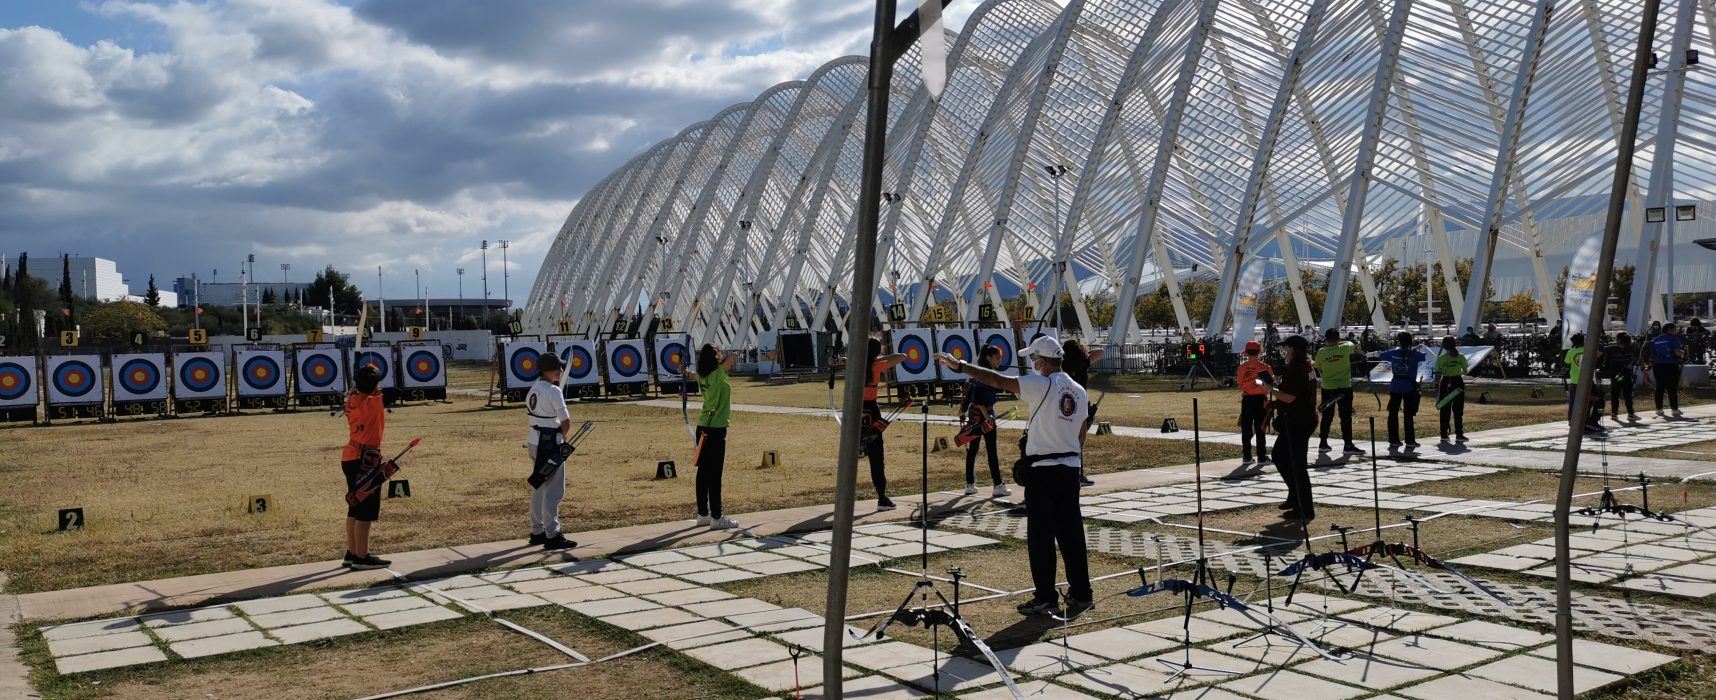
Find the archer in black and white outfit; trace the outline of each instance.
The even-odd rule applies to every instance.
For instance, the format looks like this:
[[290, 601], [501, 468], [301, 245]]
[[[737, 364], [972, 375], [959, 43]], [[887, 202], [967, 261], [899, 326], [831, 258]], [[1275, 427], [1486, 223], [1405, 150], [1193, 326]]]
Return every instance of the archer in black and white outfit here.
[[1030, 358], [1035, 374], [1013, 377], [966, 363], [942, 352], [936, 358], [944, 365], [989, 386], [1016, 394], [1030, 407], [1024, 453], [1015, 468], [1015, 476], [1026, 489], [1027, 543], [1035, 592], [1032, 600], [1017, 607], [1022, 615], [1059, 613], [1056, 588], [1056, 550], [1058, 545], [1068, 576], [1066, 617], [1075, 617], [1094, 606], [1080, 502], [1081, 436], [1090, 413], [1087, 391], [1062, 370], [1062, 346], [1055, 338], [1042, 337], [1019, 352]]
[[563, 446], [571, 432], [570, 416], [558, 382], [562, 372], [559, 357], [547, 353], [540, 360], [540, 376], [532, 385], [526, 397], [529, 430], [524, 445], [532, 455], [533, 467], [529, 482], [533, 489], [530, 502], [531, 545], [541, 545], [547, 550], [573, 549], [577, 542], [566, 539], [562, 533], [559, 511], [565, 492], [564, 462], [569, 453]]

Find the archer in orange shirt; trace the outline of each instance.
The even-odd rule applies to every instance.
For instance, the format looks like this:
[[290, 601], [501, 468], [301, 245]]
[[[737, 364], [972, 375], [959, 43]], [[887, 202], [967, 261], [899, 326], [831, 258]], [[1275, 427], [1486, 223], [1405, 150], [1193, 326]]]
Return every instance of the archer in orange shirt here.
[[1238, 368], [1237, 382], [1242, 392], [1242, 403], [1239, 420], [1242, 434], [1243, 468], [1253, 463], [1251, 444], [1255, 434], [1259, 467], [1270, 463], [1266, 446], [1265, 417], [1269, 387], [1274, 383], [1272, 367], [1260, 359], [1261, 345], [1257, 340], [1247, 341], [1244, 350], [1245, 359]]
[[[348, 494], [357, 491], [357, 480], [367, 471], [381, 467], [383, 459], [380, 448], [385, 430], [386, 414], [379, 386], [380, 376], [375, 368], [365, 364], [354, 373], [353, 382], [354, 390], [345, 400], [345, 414], [348, 420], [349, 439], [342, 452], [341, 463]], [[378, 489], [348, 507], [346, 526], [347, 549], [343, 562], [344, 566], [358, 571], [386, 568], [392, 563], [369, 553], [369, 537], [372, 523], [378, 519], [381, 496]]]

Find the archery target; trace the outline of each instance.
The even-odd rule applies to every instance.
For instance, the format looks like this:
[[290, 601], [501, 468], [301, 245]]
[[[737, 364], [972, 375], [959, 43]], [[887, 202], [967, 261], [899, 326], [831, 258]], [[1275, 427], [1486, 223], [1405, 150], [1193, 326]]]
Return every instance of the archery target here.
[[406, 346], [399, 348], [402, 365], [401, 381], [404, 388], [441, 388], [446, 386], [445, 366], [443, 359], [443, 346], [437, 342], [433, 344]]
[[[978, 359], [972, 333], [965, 330], [937, 329], [934, 334], [939, 352], [946, 353], [969, 363], [977, 363]], [[965, 376], [958, 371], [947, 368], [936, 363], [939, 378], [943, 381], [965, 381]]]
[[0, 407], [19, 407], [23, 406], [34, 407], [37, 402], [37, 393], [34, 381], [37, 365], [36, 357], [5, 357], [0, 359]]
[[609, 383], [617, 384], [643, 382], [647, 380], [644, 341], [636, 338], [626, 340], [610, 340], [605, 343], [605, 352], [607, 360], [607, 376]]
[[691, 361], [691, 357], [688, 349], [690, 341], [688, 337], [659, 337], [655, 338], [656, 378], [658, 382], [679, 382]]
[[546, 343], [538, 342], [511, 342], [502, 344], [502, 356], [504, 363], [502, 374], [503, 388], [510, 389], [528, 389], [536, 381], [540, 374], [540, 358], [548, 352]]
[[555, 342], [556, 352], [560, 357], [565, 368], [565, 382], [568, 386], [591, 385], [600, 383], [600, 376], [597, 370], [595, 342], [588, 340], [564, 340]]
[[235, 352], [235, 364], [238, 373], [237, 392], [240, 397], [253, 397], [264, 398], [285, 396], [286, 392], [284, 351], [278, 350], [247, 350]]
[[92, 355], [48, 357], [46, 366], [49, 405], [64, 405], [102, 403], [105, 398], [102, 388], [99, 357]]
[[1001, 328], [995, 329], [986, 329], [979, 332], [982, 346], [987, 347], [993, 346], [999, 348], [1001, 352], [1001, 367], [1004, 370], [1016, 368], [1017, 358], [1015, 351], [1016, 339], [1011, 329]]
[[167, 395], [167, 382], [165, 378], [166, 356], [160, 353], [142, 353], [138, 354], [121, 354], [112, 356], [110, 363], [113, 374], [113, 399], [114, 403], [164, 400]]
[[295, 386], [296, 393], [300, 395], [339, 393], [345, 391], [345, 378], [343, 370], [342, 351], [330, 346], [298, 351], [296, 355]]
[[907, 328], [894, 330], [891, 335], [896, 353], [904, 355], [905, 359], [895, 367], [896, 381], [901, 384], [932, 381], [937, 378], [930, 328]]
[[227, 395], [227, 378], [223, 369], [224, 355], [220, 352], [194, 352], [190, 353], [174, 353], [174, 376], [173, 399], [178, 400], [209, 399], [225, 399]]
[[352, 371], [354, 375], [359, 368], [367, 366], [375, 368], [381, 377], [377, 387], [384, 390], [396, 388], [396, 380], [393, 365], [394, 348], [378, 344], [374, 347], [358, 350], [353, 357]]

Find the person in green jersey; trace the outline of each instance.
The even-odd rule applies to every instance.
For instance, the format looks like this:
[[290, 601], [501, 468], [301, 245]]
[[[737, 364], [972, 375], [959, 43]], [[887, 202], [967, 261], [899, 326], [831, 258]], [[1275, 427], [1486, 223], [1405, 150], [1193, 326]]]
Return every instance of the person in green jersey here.
[[1449, 424], [1452, 417], [1455, 439], [1459, 442], [1467, 442], [1463, 429], [1463, 417], [1465, 401], [1465, 386], [1463, 377], [1469, 370], [1469, 360], [1460, 352], [1453, 336], [1445, 336], [1441, 343], [1441, 354], [1436, 357], [1433, 367], [1437, 380], [1437, 403], [1440, 419], [1440, 441], [1445, 444], [1450, 442]]
[[[1572, 420], [1576, 413], [1574, 403], [1576, 399], [1576, 390], [1583, 362], [1585, 335], [1581, 333], [1574, 333], [1569, 339], [1570, 347], [1564, 354], [1563, 360], [1568, 372], [1568, 420]], [[1604, 428], [1601, 424], [1601, 411], [1603, 399], [1600, 386], [1593, 382], [1585, 428], [1587, 432], [1603, 432]], [[1601, 362], [1601, 350], [1596, 360]]]
[[738, 359], [737, 353], [722, 353], [711, 344], [705, 344], [699, 351], [694, 376], [703, 399], [696, 426], [698, 446], [695, 462], [696, 469], [695, 488], [698, 525], [721, 529], [736, 528], [738, 523], [722, 515], [721, 483], [724, 466], [726, 439], [731, 410], [731, 388], [728, 373]]
[[1357, 350], [1353, 343], [1341, 340], [1337, 329], [1331, 328], [1325, 332], [1325, 341], [1315, 354], [1314, 363], [1321, 376], [1321, 397], [1320, 408], [1322, 412], [1319, 452], [1332, 451], [1327, 438], [1337, 409], [1340, 416], [1345, 447], [1344, 453], [1348, 455], [1361, 455], [1365, 453], [1354, 444], [1352, 424], [1353, 404], [1352, 373]]

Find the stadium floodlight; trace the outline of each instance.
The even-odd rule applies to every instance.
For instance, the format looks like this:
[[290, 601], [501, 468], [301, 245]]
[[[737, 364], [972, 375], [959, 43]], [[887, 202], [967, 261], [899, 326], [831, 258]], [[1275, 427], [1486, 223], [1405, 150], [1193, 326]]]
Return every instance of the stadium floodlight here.
[[1651, 207], [1646, 209], [1645, 216], [1646, 223], [1663, 223], [1666, 219], [1666, 207]]
[[1696, 205], [1679, 205], [1675, 207], [1675, 219], [1677, 222], [1684, 221], [1691, 221], [1696, 220]]

